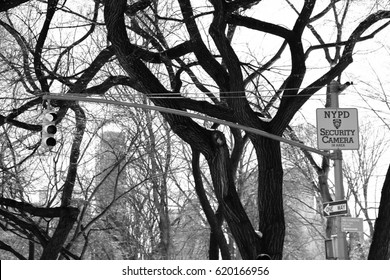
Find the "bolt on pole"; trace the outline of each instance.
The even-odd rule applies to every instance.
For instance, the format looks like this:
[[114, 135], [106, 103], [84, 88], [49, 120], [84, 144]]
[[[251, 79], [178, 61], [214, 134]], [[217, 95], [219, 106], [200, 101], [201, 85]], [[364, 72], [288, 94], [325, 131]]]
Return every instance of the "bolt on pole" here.
[[[335, 190], [335, 200], [344, 200], [345, 196], [343, 184], [342, 157], [342, 153], [340, 149], [337, 149], [333, 151], [334, 153], [334, 168]], [[337, 245], [336, 243], [337, 253], [337, 259], [344, 260], [348, 260], [348, 255], [346, 237], [346, 233], [342, 231], [341, 224], [341, 216], [335, 217], [336, 221]], [[340, 88], [340, 83], [336, 81], [332, 81], [330, 84], [331, 106], [333, 108], [339, 108], [339, 95], [342, 90]]]

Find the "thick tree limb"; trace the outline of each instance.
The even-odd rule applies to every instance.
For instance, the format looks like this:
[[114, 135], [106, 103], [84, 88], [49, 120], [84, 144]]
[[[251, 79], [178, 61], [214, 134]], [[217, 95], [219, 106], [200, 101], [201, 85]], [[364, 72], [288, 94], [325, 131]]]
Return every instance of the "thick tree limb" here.
[[[226, 239], [216, 216], [212, 208], [205, 192], [201, 176], [201, 173], [199, 165], [199, 158], [200, 154], [198, 151], [192, 150], [192, 166], [193, 174], [195, 185], [195, 190], [198, 196], [200, 203], [205, 214], [208, 222], [210, 226], [211, 235], [216, 237], [214, 241], [218, 243], [218, 246], [221, 251], [222, 259], [231, 259], [229, 250]], [[214, 257], [213, 258], [213, 253], [209, 251], [209, 255], [210, 259], [219, 259]], [[210, 239], [210, 247], [211, 245], [211, 241]]]
[[33, 107], [43, 102], [41, 97], [38, 98], [35, 98], [24, 104], [20, 107], [16, 109], [13, 110], [8, 116], [4, 116], [0, 115], [0, 126], [6, 123], [8, 123], [13, 125], [17, 127], [32, 131], [40, 131], [42, 127], [41, 126], [41, 125], [28, 124], [14, 119], [17, 118], [17, 117]]
[[30, 1], [28, 0], [0, 0], [0, 12], [6, 11], [10, 9], [18, 6], [24, 3]]
[[134, 15], [139, 11], [146, 9], [147, 7], [151, 5], [151, 0], [141, 0], [127, 6], [126, 10], [126, 14], [130, 15], [128, 16], [132, 16]]
[[[245, 97], [245, 88], [241, 68], [241, 64], [227, 37], [226, 38], [225, 31], [227, 26], [226, 19], [226, 15], [227, 11], [225, 9], [224, 1], [220, 0], [211, 0], [215, 11], [213, 20], [210, 26], [209, 32], [213, 39], [223, 59], [223, 62], [228, 71], [229, 77], [229, 86], [230, 92], [228, 93], [221, 94], [221, 100], [225, 96], [229, 97], [226, 101], [229, 106], [233, 109], [240, 122], [256, 127], [260, 127], [260, 122], [256, 114], [254, 113]], [[236, 97], [238, 98], [231, 98]]]
[[72, 93], [72, 92], [77, 93], [81, 92], [86, 88], [88, 84], [101, 68], [102, 67], [107, 63], [112, 56], [114, 56], [114, 50], [112, 47], [108, 47], [104, 49], [103, 49], [92, 62], [82, 75], [77, 81], [71, 88], [69, 92]]
[[286, 40], [288, 42], [293, 35], [292, 31], [278, 25], [266, 22], [256, 19], [249, 17], [243, 16], [236, 14], [231, 14], [227, 19], [227, 23], [240, 26], [247, 27], [247, 28], [267, 33], [280, 37]]
[[11, 253], [16, 256], [19, 260], [26, 260], [26, 258], [18, 252], [12, 248], [12, 247], [1, 241], [0, 242], [0, 249], [3, 250], [7, 251]]
[[86, 119], [84, 111], [80, 106], [76, 104], [72, 106], [72, 110], [75, 112], [76, 126], [76, 132], [75, 132], [70, 154], [69, 165], [66, 179], [62, 188], [61, 207], [68, 207], [70, 204], [77, 174], [78, 162], [80, 154], [80, 149], [84, 133], [86, 126]]
[[7, 207], [11, 207], [23, 213], [27, 213], [33, 216], [49, 218], [54, 218], [59, 217], [63, 215], [72, 214], [72, 212], [77, 211], [78, 211], [77, 208], [71, 207], [56, 207], [52, 208], [40, 207], [36, 207], [31, 204], [24, 202], [20, 202], [15, 200], [2, 197], [0, 197], [0, 205]]
[[47, 79], [44, 74], [42, 70], [42, 53], [44, 44], [46, 40], [51, 22], [55, 13], [58, 0], [48, 0], [46, 16], [43, 26], [41, 30], [35, 47], [34, 56], [34, 67], [36, 76], [41, 86], [41, 90], [45, 92], [49, 92], [49, 87]]
[[24, 221], [8, 211], [4, 210], [0, 207], [0, 215], [12, 222], [20, 228], [24, 230], [23, 231], [32, 233], [42, 245], [44, 247], [47, 243], [47, 238], [40, 228], [35, 225], [35, 224]]
[[225, 70], [219, 62], [217, 62], [204, 43], [201, 36], [196, 23], [190, 1], [188, 0], [179, 1], [180, 6], [186, 27], [189, 35], [192, 48], [200, 64], [203, 68], [218, 85], [221, 91], [224, 92], [229, 91], [229, 78]]
[[49, 240], [44, 248], [40, 259], [45, 260], [51, 260], [56, 259], [61, 251], [69, 233], [72, 229], [74, 224], [77, 220], [78, 213], [80, 212], [76, 209], [78, 211], [73, 211], [72, 213], [61, 216], [57, 226], [53, 235]]
[[158, 53], [145, 50], [135, 45], [131, 44], [131, 50], [134, 54], [132, 55], [137, 56], [140, 58], [144, 61], [151, 63], [163, 63], [167, 59], [171, 60], [192, 52], [192, 48], [190, 42], [184, 42], [174, 47], [161, 52], [162, 53]]

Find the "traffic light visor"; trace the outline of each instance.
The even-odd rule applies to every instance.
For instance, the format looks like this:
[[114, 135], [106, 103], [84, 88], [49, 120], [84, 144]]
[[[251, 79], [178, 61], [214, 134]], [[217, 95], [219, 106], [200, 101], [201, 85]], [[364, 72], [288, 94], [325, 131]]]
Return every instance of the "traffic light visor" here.
[[50, 122], [56, 121], [57, 117], [57, 114], [54, 112], [47, 112], [44, 117], [45, 117], [46, 120]]

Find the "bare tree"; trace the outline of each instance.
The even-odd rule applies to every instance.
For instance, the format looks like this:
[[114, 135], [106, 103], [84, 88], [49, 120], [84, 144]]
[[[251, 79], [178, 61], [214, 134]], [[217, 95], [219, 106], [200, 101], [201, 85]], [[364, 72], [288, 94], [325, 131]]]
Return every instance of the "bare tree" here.
[[[160, 58], [162, 54], [139, 49], [134, 43], [138, 33], [127, 33], [125, 22], [126, 11], [130, 8], [125, 1], [117, 2], [105, 1], [105, 21], [110, 42], [121, 65], [129, 77], [137, 80], [137, 89], [151, 98], [156, 105], [175, 109], [192, 110], [218, 118], [263, 130], [280, 136], [301, 106], [319, 89], [341, 74], [352, 61], [353, 49], [365, 31], [375, 23], [390, 16], [387, 11], [380, 11], [369, 16], [359, 24], [343, 44], [344, 48], [334, 66], [307, 87], [301, 90], [302, 83], [306, 73], [305, 51], [302, 42], [302, 35], [311, 18], [316, 1], [305, 1], [303, 6], [292, 29], [286, 28], [236, 13], [241, 9], [247, 9], [260, 1], [236, 1], [228, 3], [216, 0], [202, 10], [198, 7], [194, 7], [190, 1], [178, 1], [186, 34], [189, 39], [166, 50], [164, 54], [164, 61]], [[221, 132], [208, 130], [188, 118], [164, 114], [173, 131], [185, 141], [191, 145], [194, 150], [203, 153], [208, 161], [216, 195], [243, 258], [252, 259], [263, 252], [275, 259], [281, 259], [285, 229], [282, 192], [282, 169], [280, 146], [278, 142], [253, 134], [248, 134], [250, 139], [256, 150], [259, 168], [258, 191], [259, 223], [258, 228], [263, 234], [262, 240], [256, 234], [238, 198], [230, 168], [235, 165], [229, 156], [225, 138]], [[262, 114], [252, 107], [246, 96], [245, 80], [242, 69], [249, 71], [243, 65], [229, 41], [225, 32], [228, 25], [269, 33], [285, 40], [290, 49], [291, 59], [291, 71], [281, 87], [281, 100], [276, 112], [267, 123], [258, 116]], [[166, 64], [166, 59], [172, 61], [186, 54], [193, 54], [197, 65], [212, 79], [220, 94], [214, 97], [220, 102], [213, 103], [186, 98], [178, 94], [179, 90], [177, 82], [171, 85], [171, 91], [164, 86], [143, 61], [165, 64], [168, 70], [171, 64]], [[205, 17], [211, 14], [208, 35], [217, 48], [210, 51], [204, 42], [196, 18]], [[139, 5], [139, 13], [145, 13], [148, 6], [155, 7], [156, 3], [143, 0], [144, 6]], [[235, 144], [242, 143], [242, 133], [236, 133]], [[214, 53], [218, 54], [223, 63], [215, 57]], [[203, 90], [206, 95], [211, 93]], [[157, 18], [155, 14], [149, 15]]]
[[[85, 109], [76, 102], [55, 100], [55, 94], [106, 95], [112, 87], [126, 86], [133, 89], [130, 94], [143, 94], [157, 106], [184, 111], [190, 111], [281, 136], [295, 115], [311, 96], [340, 76], [353, 60], [353, 50], [368, 29], [390, 16], [388, 11], [372, 11], [370, 15], [353, 26], [352, 31], [340, 44], [335, 45], [338, 57], [331, 69], [326, 69], [312, 82], [308, 75], [310, 63], [307, 59], [314, 46], [306, 47], [306, 30], [313, 21], [332, 9], [340, 1], [330, 1], [330, 6], [316, 14], [317, 1], [311, 0], [304, 1], [291, 26], [285, 27], [249, 15], [252, 10], [262, 8], [262, 1], [245, 0], [239, 1], [212, 0], [208, 2], [143, 0], [135, 2], [109, 0], [89, 2], [91, 8], [78, 12], [53, 0], [45, 2], [30, 2], [25, 9], [36, 18], [33, 24], [23, 10], [8, 10], [6, 19], [0, 21], [0, 26], [11, 36], [18, 51], [18, 56], [5, 52], [1, 58], [10, 82], [24, 90], [24, 94], [13, 94], [9, 89], [6, 96], [11, 105], [1, 113], [0, 123], [34, 135], [33, 146], [38, 147], [41, 125], [36, 123], [37, 108], [42, 109], [42, 95], [52, 95], [51, 106], [58, 109], [60, 124], [68, 115], [73, 118], [74, 136], [71, 149], [66, 153], [69, 161], [66, 177], [57, 183], [61, 194], [56, 226], [49, 236], [42, 237], [35, 227], [27, 227], [27, 233], [34, 235], [43, 248], [41, 259], [54, 259], [58, 257], [75, 222], [79, 210], [71, 206], [76, 184], [82, 141], [87, 125]], [[213, 233], [221, 234], [221, 216], [225, 220], [243, 259], [254, 259], [261, 254], [267, 254], [273, 259], [282, 259], [285, 233], [285, 224], [283, 204], [283, 167], [279, 142], [242, 130], [222, 127], [217, 124], [206, 125], [188, 117], [165, 113], [163, 115], [173, 132], [191, 146], [195, 188], [200, 197], [204, 191], [203, 180], [199, 174], [199, 162], [201, 154], [207, 162], [219, 211], [202, 205]], [[236, 190], [236, 172], [247, 138], [255, 149], [258, 168], [257, 193], [258, 224], [253, 225]], [[241, 55], [240, 47], [235, 31], [248, 32], [247, 38], [255, 38], [259, 33], [277, 37], [280, 48], [267, 57], [255, 51], [256, 60]], [[287, 72], [277, 70], [275, 64], [289, 49]], [[71, 36], [54, 36], [65, 30], [83, 30], [83, 34], [70, 41]], [[22, 199], [4, 198], [3, 206], [22, 207], [17, 203], [27, 203]], [[7, 219], [24, 226], [8, 211], [1, 214]], [[224, 239], [216, 238], [219, 250], [225, 247]], [[280, 81], [269, 80], [268, 74], [275, 72]], [[231, 144], [226, 140], [229, 133], [235, 141]], [[386, 23], [373, 32], [371, 37], [385, 27]], [[26, 144], [27, 139], [19, 138], [21, 147]], [[68, 21], [61, 21], [59, 15], [66, 15]], [[275, 89], [275, 94], [268, 95], [269, 88]], [[103, 32], [105, 27], [107, 31], [108, 43]], [[261, 81], [262, 88], [256, 81]]]

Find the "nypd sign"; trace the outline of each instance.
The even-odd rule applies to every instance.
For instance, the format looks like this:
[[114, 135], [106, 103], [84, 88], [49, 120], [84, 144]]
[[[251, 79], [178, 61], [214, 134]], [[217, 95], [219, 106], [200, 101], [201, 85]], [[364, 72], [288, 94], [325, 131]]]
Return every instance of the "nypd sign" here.
[[318, 149], [327, 150], [334, 150], [338, 149], [345, 150], [357, 150], [359, 147], [358, 113], [356, 108], [320, 108], [316, 110], [317, 124], [317, 135]]

